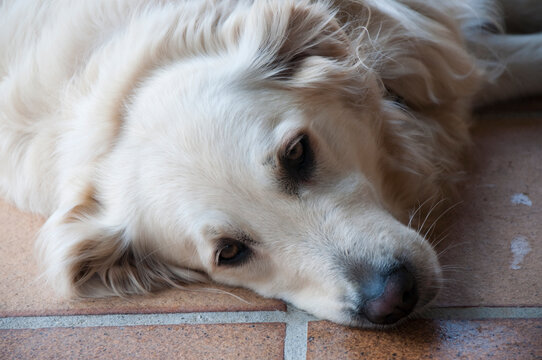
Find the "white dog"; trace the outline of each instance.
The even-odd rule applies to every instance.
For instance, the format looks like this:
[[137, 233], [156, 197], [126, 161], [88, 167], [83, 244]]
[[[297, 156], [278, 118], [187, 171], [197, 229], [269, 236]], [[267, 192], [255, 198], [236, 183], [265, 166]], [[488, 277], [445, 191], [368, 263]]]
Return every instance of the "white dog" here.
[[[428, 241], [408, 225], [413, 209], [427, 210], [452, 193], [461, 173], [461, 159], [469, 143], [469, 113], [473, 100], [481, 103], [542, 91], [542, 34], [542, 1], [354, 0], [158, 0], [4, 0], [0, 2], [0, 194], [24, 210], [48, 216], [37, 242], [47, 279], [64, 296], [106, 296], [148, 292], [166, 286], [209, 280], [249, 288], [265, 296], [281, 298], [319, 317], [354, 326], [395, 323], [430, 303], [441, 285], [441, 272], [437, 257]], [[504, 29], [533, 34], [506, 35]]]

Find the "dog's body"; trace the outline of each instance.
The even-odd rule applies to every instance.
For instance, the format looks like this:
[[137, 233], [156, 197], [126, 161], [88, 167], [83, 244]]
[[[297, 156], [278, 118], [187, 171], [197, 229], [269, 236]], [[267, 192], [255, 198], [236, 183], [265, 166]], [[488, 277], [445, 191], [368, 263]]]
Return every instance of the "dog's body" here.
[[[0, 10], [0, 194], [21, 208], [49, 217], [37, 241], [48, 279], [61, 294], [84, 296], [139, 293], [185, 282], [211, 280], [252, 289], [263, 295], [282, 298], [323, 318], [356, 326], [393, 323], [433, 300], [442, 280], [437, 258], [428, 241], [407, 226], [413, 207], [429, 208], [453, 192], [461, 172], [462, 156], [469, 143], [468, 116], [473, 100], [482, 103], [541, 91], [542, 35], [507, 35], [500, 32], [522, 12], [508, 4], [480, 0], [471, 6], [459, 1], [383, 0], [336, 1], [336, 5], [320, 1], [288, 0], [224, 1], [74, 0], [39, 1], [3, 0]], [[521, 20], [522, 30], [540, 31], [542, 12], [536, 1], [532, 1], [533, 22]], [[507, 8], [512, 15], [504, 19], [498, 12]]]

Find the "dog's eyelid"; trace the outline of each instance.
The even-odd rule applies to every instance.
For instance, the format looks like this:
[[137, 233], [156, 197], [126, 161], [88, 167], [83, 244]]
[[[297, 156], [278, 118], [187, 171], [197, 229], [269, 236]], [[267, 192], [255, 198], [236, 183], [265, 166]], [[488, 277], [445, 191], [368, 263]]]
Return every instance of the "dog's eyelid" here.
[[221, 231], [215, 227], [209, 228], [208, 234], [214, 239], [213, 243], [218, 244], [225, 239], [228, 239], [234, 241], [238, 241], [248, 246], [257, 246], [262, 244], [253, 237], [246, 232], [242, 230], [234, 230], [230, 229]]
[[291, 148], [292, 148], [304, 138], [305, 138], [309, 137], [309, 133], [306, 129], [302, 128], [291, 133], [285, 137], [285, 141], [283, 143], [279, 152], [279, 155], [282, 156], [286, 155]]
[[301, 143], [302, 139], [306, 137], [307, 135], [303, 133], [299, 134], [292, 139], [294, 140], [290, 140], [284, 150], [282, 156], [284, 157], [288, 157], [299, 145], [303, 145]]

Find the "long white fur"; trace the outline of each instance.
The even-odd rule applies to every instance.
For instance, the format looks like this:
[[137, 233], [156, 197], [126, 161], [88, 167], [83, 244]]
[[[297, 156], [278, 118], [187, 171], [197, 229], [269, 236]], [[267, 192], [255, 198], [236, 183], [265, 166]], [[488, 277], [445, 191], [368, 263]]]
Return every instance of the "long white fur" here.
[[[49, 217], [36, 242], [47, 279], [62, 296], [91, 296], [140, 293], [193, 281], [214, 281], [251, 288], [263, 295], [282, 298], [323, 318], [352, 325], [367, 325], [364, 320], [351, 316], [360, 301], [356, 282], [344, 275], [348, 268], [384, 269], [399, 258], [412, 264], [421, 295], [418, 309], [433, 299], [442, 280], [437, 257], [427, 240], [406, 225], [411, 209], [422, 203], [428, 210], [453, 193], [462, 173], [462, 158], [469, 145], [469, 114], [473, 100], [501, 99], [540, 91], [542, 75], [531, 75], [542, 63], [540, 34], [519, 39], [480, 30], [488, 21], [502, 28], [497, 4], [479, 0], [474, 6], [465, 1], [377, 0], [324, 1], [294, 0], [218, 1], [74, 0], [4, 0], [0, 7], [0, 194], [22, 209]], [[277, 153], [287, 140], [301, 132], [309, 134], [317, 157], [315, 178], [294, 196], [280, 192], [276, 179]], [[226, 268], [216, 265], [216, 240], [241, 232], [254, 239], [254, 260], [242, 266]], [[515, 71], [530, 83], [526, 86], [513, 85]], [[513, 49], [524, 42], [527, 48], [519, 53]]]

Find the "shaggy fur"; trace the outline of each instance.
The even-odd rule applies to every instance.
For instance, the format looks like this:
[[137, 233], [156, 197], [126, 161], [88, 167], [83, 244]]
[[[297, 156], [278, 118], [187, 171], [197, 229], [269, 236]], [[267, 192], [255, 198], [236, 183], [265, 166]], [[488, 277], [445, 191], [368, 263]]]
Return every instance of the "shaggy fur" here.
[[[93, 0], [4, 0], [0, 4], [0, 194], [22, 209], [49, 217], [36, 242], [47, 279], [62, 296], [97, 296], [142, 293], [191, 282], [213, 281], [250, 288], [265, 296], [282, 298], [320, 317], [360, 327], [369, 324], [361, 308], [369, 300], [360, 288], [374, 276], [403, 265], [414, 276], [419, 297], [415, 310], [421, 309], [435, 297], [442, 279], [437, 257], [427, 240], [408, 226], [414, 208], [426, 212], [454, 193], [462, 172], [462, 158], [469, 145], [469, 115], [472, 105], [541, 91], [542, 34], [503, 35], [518, 14], [511, 1], [501, 4], [493, 1], [357, 0], [342, 1], [306, 0]], [[222, 253], [231, 248], [244, 250], [243, 261], [223, 262]], [[535, 33], [542, 16], [535, 12], [531, 22], [522, 18], [522, 26]], [[303, 162], [292, 168], [287, 157], [302, 154]], [[511, 13], [503, 18], [502, 9]]]

